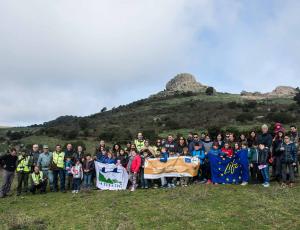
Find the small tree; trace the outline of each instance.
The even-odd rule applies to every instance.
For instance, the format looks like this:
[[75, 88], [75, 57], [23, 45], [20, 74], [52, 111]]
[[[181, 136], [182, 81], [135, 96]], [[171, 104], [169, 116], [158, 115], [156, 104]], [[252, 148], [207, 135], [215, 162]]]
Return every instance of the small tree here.
[[207, 95], [211, 96], [212, 95], [215, 93], [215, 89], [213, 87], [209, 87], [206, 89], [206, 93], [205, 91], [206, 95]]
[[101, 114], [102, 113], [107, 111], [107, 107], [103, 107], [101, 110]]

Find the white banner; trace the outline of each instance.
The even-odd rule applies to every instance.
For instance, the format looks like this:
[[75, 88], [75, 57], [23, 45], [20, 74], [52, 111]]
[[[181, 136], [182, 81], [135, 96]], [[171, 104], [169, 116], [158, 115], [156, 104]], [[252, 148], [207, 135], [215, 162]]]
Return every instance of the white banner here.
[[122, 165], [117, 166], [114, 164], [105, 164], [97, 162], [95, 162], [96, 173], [97, 185], [98, 188], [104, 190], [124, 190], [127, 188], [128, 180], [128, 174], [125, 168], [121, 166]]

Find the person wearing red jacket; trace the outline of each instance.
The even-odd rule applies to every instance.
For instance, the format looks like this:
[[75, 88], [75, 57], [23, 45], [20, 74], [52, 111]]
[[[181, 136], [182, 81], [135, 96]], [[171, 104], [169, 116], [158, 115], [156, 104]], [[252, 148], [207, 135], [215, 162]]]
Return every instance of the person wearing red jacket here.
[[222, 152], [226, 154], [226, 156], [231, 158], [233, 155], [233, 151], [228, 142], [227, 141], [224, 145], [224, 146], [221, 150]]
[[134, 150], [131, 150], [131, 157], [133, 158], [132, 161], [130, 168], [129, 177], [130, 180], [132, 185], [131, 189], [132, 193], [137, 187], [137, 180], [138, 174], [140, 170], [141, 164], [141, 159], [140, 155], [137, 154], [136, 150], [132, 149]]

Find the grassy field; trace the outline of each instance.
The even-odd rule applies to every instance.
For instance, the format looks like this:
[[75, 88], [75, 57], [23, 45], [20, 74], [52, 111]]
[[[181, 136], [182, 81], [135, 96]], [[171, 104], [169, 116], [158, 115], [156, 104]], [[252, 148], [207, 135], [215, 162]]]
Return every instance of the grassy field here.
[[7, 229], [205, 229], [300, 229], [300, 187], [282, 189], [275, 183], [269, 188], [264, 188], [260, 185], [250, 185], [246, 187], [234, 185], [193, 185], [186, 188], [177, 188], [169, 190], [158, 189], [138, 190], [133, 193], [126, 191], [113, 192], [109, 191], [98, 191], [84, 192], [74, 195], [70, 193], [49, 193], [45, 195], [27, 195], [23, 197], [13, 196], [0, 200], [0, 229]]

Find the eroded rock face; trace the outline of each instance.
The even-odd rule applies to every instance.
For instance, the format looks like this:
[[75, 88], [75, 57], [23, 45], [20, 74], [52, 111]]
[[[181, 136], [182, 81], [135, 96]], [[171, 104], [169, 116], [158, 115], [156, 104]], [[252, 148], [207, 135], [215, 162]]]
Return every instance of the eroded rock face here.
[[271, 96], [276, 96], [283, 97], [287, 96], [288, 97], [295, 96], [296, 94], [296, 89], [292, 87], [288, 86], [280, 86], [276, 87], [271, 93], [268, 94]]
[[183, 73], [177, 75], [167, 83], [166, 87], [166, 91], [179, 92], [205, 92], [205, 91], [208, 87], [196, 81], [195, 77], [192, 75], [187, 73]]
[[244, 98], [255, 99], [274, 98], [278, 97], [289, 98], [293, 97], [296, 95], [297, 91], [295, 88], [288, 86], [277, 86], [272, 92], [268, 93], [263, 93], [255, 92], [255, 93], [243, 91], [241, 92], [241, 96], [246, 97]]

